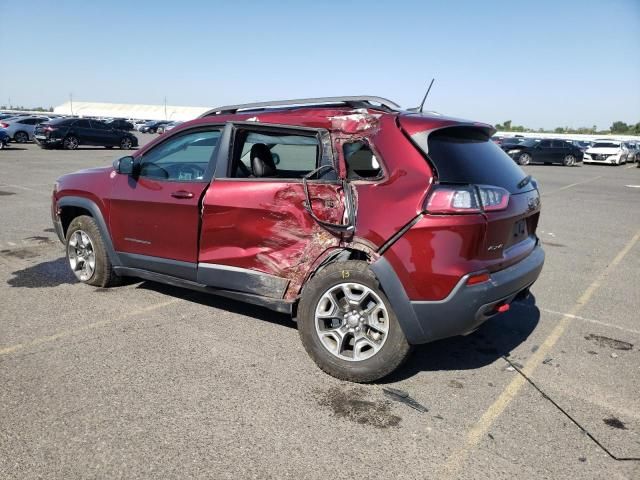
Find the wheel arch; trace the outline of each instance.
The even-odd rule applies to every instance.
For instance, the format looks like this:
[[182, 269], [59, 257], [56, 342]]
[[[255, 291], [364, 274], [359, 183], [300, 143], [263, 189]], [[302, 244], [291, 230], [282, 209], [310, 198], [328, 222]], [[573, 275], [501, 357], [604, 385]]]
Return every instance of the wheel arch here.
[[360, 260], [371, 264], [372, 260], [372, 254], [364, 248], [360, 248], [356, 245], [352, 245], [348, 247], [336, 247], [325, 251], [317, 258], [299, 286], [296, 298], [292, 305], [292, 318], [296, 318], [301, 293], [304, 287], [312, 278], [329, 265], [340, 261], [355, 260]]
[[102, 236], [109, 258], [113, 266], [121, 266], [122, 264], [114, 248], [108, 228], [102, 212], [96, 203], [89, 199], [83, 197], [73, 196], [66, 196], [61, 198], [57, 202], [57, 206], [62, 227], [62, 232], [65, 237], [69, 226], [73, 219], [82, 215], [88, 215], [94, 219]]

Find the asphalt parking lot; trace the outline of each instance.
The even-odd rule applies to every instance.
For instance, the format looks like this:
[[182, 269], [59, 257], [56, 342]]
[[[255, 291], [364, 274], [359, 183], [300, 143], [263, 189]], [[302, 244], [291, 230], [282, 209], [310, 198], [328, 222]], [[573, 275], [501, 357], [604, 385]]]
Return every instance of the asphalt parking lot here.
[[[362, 386], [341, 382], [321, 372], [305, 353], [293, 323], [287, 317], [259, 308], [148, 282], [134, 282], [111, 290], [79, 285], [65, 263], [62, 247], [52, 230], [49, 209], [51, 187], [58, 175], [80, 169], [108, 164], [122, 152], [100, 148], [71, 151], [44, 151], [33, 145], [14, 145], [0, 154], [0, 478], [464, 478], [640, 478], [640, 187], [640, 169], [631, 166], [525, 167], [539, 182], [544, 204], [539, 233], [548, 254], [543, 274], [532, 290], [535, 300], [514, 304], [509, 312], [490, 321], [474, 334], [417, 347], [408, 364], [383, 384]], [[422, 412], [385, 395], [383, 388], [401, 389], [429, 410]]]

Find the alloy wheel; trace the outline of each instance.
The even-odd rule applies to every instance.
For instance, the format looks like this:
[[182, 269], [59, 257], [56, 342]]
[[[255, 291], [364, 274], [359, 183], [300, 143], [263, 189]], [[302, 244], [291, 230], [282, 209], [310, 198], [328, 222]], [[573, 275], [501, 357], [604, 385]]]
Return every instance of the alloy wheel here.
[[317, 304], [315, 311], [315, 330], [323, 346], [334, 356], [346, 361], [361, 361], [372, 357], [382, 348], [389, 334], [389, 313], [382, 299], [370, 288], [360, 283], [348, 282], [333, 286], [323, 294]]
[[519, 164], [522, 165], [528, 165], [531, 161], [531, 156], [527, 153], [523, 153], [519, 158]]
[[132, 145], [132, 142], [130, 138], [123, 138], [120, 145], [121, 149], [131, 149]]
[[72, 136], [65, 138], [63, 145], [64, 143], [64, 148], [70, 150], [76, 150], [79, 144], [78, 139]]
[[24, 132], [17, 132], [14, 137], [14, 140], [18, 143], [26, 143], [28, 140], [28, 135]]
[[572, 155], [566, 155], [563, 162], [565, 166], [571, 166], [575, 165], [576, 161], [574, 156]]
[[82, 230], [78, 230], [73, 233], [69, 239], [67, 247], [67, 255], [70, 266], [75, 275], [79, 280], [84, 282], [90, 279], [94, 274], [96, 262], [94, 246], [88, 234]]

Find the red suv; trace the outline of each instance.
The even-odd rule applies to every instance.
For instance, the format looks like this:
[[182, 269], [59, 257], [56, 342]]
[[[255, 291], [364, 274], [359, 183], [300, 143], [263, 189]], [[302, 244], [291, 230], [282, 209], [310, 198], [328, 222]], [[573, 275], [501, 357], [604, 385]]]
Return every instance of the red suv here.
[[395, 370], [407, 357], [412, 346], [474, 331], [489, 317], [505, 311], [516, 297], [526, 295], [543, 267], [544, 255], [536, 235], [541, 200], [535, 183], [490, 139], [495, 129], [485, 124], [402, 110], [394, 102], [378, 97], [335, 97], [228, 106], [211, 110], [199, 118], [183, 124], [129, 156], [115, 160], [113, 167], [89, 169], [59, 178], [52, 199], [53, 222], [66, 251], [69, 264], [79, 281], [101, 287], [117, 284], [120, 277], [131, 276], [217, 294], [289, 313], [297, 321], [300, 337], [308, 353], [323, 370], [336, 377], [357, 382], [375, 381]]

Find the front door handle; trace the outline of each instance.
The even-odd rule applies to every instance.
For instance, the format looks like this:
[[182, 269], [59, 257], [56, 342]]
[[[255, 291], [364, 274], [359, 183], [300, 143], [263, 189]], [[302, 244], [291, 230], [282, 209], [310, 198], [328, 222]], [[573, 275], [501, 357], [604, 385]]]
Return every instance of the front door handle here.
[[171, 196], [175, 198], [182, 199], [189, 199], [193, 197], [194, 195], [193, 193], [185, 190], [180, 190], [171, 193]]

